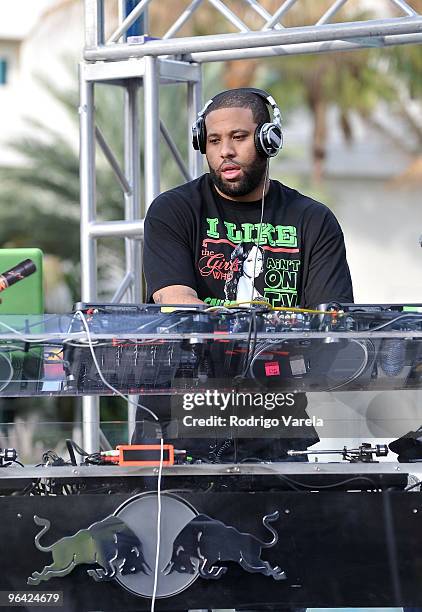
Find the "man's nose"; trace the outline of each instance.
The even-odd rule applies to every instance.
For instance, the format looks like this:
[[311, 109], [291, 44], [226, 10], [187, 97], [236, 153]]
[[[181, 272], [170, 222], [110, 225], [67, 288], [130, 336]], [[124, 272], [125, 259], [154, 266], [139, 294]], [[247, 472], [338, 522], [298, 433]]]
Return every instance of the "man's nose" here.
[[236, 153], [234, 147], [232, 139], [223, 139], [221, 143], [220, 154], [222, 158], [230, 158], [234, 157]]

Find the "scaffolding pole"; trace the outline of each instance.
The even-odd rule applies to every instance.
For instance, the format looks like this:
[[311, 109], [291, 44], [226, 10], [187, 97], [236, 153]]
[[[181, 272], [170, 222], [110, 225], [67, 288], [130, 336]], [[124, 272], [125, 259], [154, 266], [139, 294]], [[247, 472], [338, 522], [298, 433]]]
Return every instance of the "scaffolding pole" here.
[[[95, 218], [96, 210], [95, 141], [94, 96], [94, 83], [86, 82], [82, 65], [80, 72], [80, 183], [81, 215], [81, 301], [89, 301], [94, 299], [96, 295], [96, 270], [97, 266], [96, 249], [96, 243], [89, 233], [89, 225]], [[84, 396], [82, 400], [82, 416], [83, 424], [82, 431], [84, 448], [89, 453], [99, 450], [99, 426], [100, 418], [99, 399], [91, 396]]]
[[159, 147], [160, 139], [159, 106], [159, 90], [157, 68], [157, 59], [153, 57], [145, 57], [145, 63], [144, 86], [144, 131], [145, 135], [144, 164], [145, 198], [145, 205], [147, 209], [155, 197], [159, 194], [160, 188], [160, 151]]
[[[139, 117], [139, 91], [141, 84], [140, 79], [132, 79], [127, 82], [124, 104], [124, 131], [125, 137], [124, 142], [125, 174], [131, 187], [130, 193], [125, 193], [125, 218], [130, 222], [136, 222], [141, 216], [141, 211], [140, 140]], [[141, 280], [142, 262], [142, 253], [140, 236], [127, 236], [125, 238], [126, 273], [124, 280], [127, 280], [129, 302], [138, 303], [142, 302], [142, 284]], [[138, 395], [131, 395], [127, 406], [128, 416], [128, 441], [130, 442], [135, 426], [136, 418], [136, 405], [138, 401]], [[121, 294], [115, 294], [114, 298], [120, 301], [125, 294], [122, 290]]]
[[196, 54], [211, 51], [233, 51], [258, 47], [277, 46], [291, 44], [298, 45], [298, 51], [303, 43], [325, 42], [399, 35], [417, 33], [422, 33], [422, 16], [396, 19], [374, 20], [367, 22], [354, 22], [337, 24], [328, 24], [287, 28], [280, 30], [266, 30], [266, 31], [179, 38], [172, 40], [153, 40], [143, 44], [101, 45], [95, 48], [85, 49], [84, 58], [88, 61], [105, 61], [144, 57], [156, 57], [166, 55], [178, 55], [194, 61], [198, 61]]

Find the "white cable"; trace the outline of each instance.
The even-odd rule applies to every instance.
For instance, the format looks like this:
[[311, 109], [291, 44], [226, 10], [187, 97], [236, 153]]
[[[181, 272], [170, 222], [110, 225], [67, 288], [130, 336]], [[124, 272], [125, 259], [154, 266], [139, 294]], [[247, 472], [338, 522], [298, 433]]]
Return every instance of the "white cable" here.
[[[61, 342], [63, 345], [66, 344], [66, 346], [70, 346], [78, 348], [81, 348], [83, 345], [79, 342], [73, 340], [75, 339], [63, 338]], [[98, 348], [101, 347], [112, 346], [112, 342], [111, 341], [107, 341], [101, 342], [96, 341], [93, 345]]]
[[[15, 328], [0, 320], [0, 325], [10, 331], [19, 336], [19, 340], [29, 344], [40, 344], [47, 342], [52, 341], [51, 336], [47, 336], [43, 338], [37, 338], [29, 337], [19, 330]], [[71, 341], [80, 339], [81, 332], [70, 332], [74, 321], [77, 317], [77, 313], [82, 311], [77, 311], [73, 316], [69, 324], [68, 329], [65, 337], [56, 341], [63, 343], [68, 343], [72, 346]], [[0, 342], [2, 341], [6, 342], [9, 338], [3, 338], [0, 334]], [[106, 345], [107, 343], [100, 344], [96, 344], [96, 346]], [[76, 344], [73, 346], [81, 346]], [[56, 346], [54, 343], [52, 346]], [[58, 332], [54, 332], [57, 334]]]
[[81, 310], [75, 311], [75, 315], [79, 316], [81, 320], [86, 333], [89, 347], [93, 361], [102, 382], [106, 386], [116, 394], [124, 399], [128, 404], [132, 404], [139, 407], [147, 412], [157, 421], [159, 421], [158, 416], [151, 410], [138, 402], [131, 400], [130, 398], [119, 391], [108, 382], [104, 377], [96, 357], [94, 349], [90, 330], [84, 314]]
[[264, 211], [265, 198], [265, 194], [269, 172], [269, 159], [268, 157], [266, 164], [262, 194], [261, 199], [261, 212], [258, 230], [258, 234], [256, 244], [256, 249], [254, 261], [253, 271], [253, 275], [250, 301], [254, 301], [255, 279], [256, 267], [258, 252], [260, 248], [260, 242], [262, 227]]
[[0, 344], [0, 352], [4, 352], [7, 353], [15, 351], [24, 351], [22, 345], [5, 344], [5, 345]]
[[154, 612], [155, 606], [157, 588], [158, 584], [159, 568], [160, 539], [161, 531], [161, 485], [163, 462], [163, 456], [164, 452], [163, 445], [163, 439], [161, 436], [160, 441], [160, 462], [158, 475], [157, 490], [157, 531], [156, 548], [153, 591], [151, 601], [151, 612]]
[[9, 359], [2, 353], [0, 353], [0, 357], [2, 357], [7, 363], [10, 369], [9, 372], [8, 378], [7, 380], [3, 382], [2, 386], [0, 388], [0, 392], [1, 392], [8, 386], [12, 379], [14, 374], [14, 369], [10, 359]]
[[[20, 331], [8, 325], [2, 321], [0, 319], [0, 325], [4, 327], [10, 331], [18, 335], [21, 339], [27, 343], [37, 343], [44, 342], [52, 339], [48, 337], [39, 339], [30, 338], [26, 336]], [[1, 336], [0, 339], [1, 341]]]
[[[51, 336], [47, 336], [43, 338], [33, 338], [26, 335], [19, 330], [5, 323], [4, 321], [0, 320], [0, 326], [4, 327], [15, 334], [19, 336], [19, 340], [21, 340], [29, 344], [41, 344], [45, 342], [51, 341]], [[73, 335], [70, 331], [66, 333], [69, 337], [62, 340], [62, 342], [71, 341], [72, 339], [80, 337], [80, 332], [75, 332]], [[0, 341], [7, 341], [7, 338], [2, 338], [0, 334]], [[70, 330], [72, 322], [75, 317], [75, 315], [69, 325]]]

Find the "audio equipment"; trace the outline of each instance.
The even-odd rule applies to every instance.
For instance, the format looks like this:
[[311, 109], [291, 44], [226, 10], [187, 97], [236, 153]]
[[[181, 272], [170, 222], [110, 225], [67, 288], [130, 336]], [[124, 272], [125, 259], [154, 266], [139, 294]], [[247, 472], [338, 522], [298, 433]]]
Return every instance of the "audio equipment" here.
[[48, 320], [23, 318], [20, 326], [16, 317], [12, 326], [5, 321], [0, 332], [0, 395], [72, 394], [89, 393], [97, 394], [151, 392], [171, 393], [214, 388], [231, 389], [240, 385], [259, 392], [265, 389], [294, 392], [311, 391], [419, 389], [422, 383], [422, 315], [417, 304], [409, 311], [405, 305], [338, 305], [338, 310], [272, 309], [269, 304], [263, 303], [252, 307], [210, 308], [205, 304], [196, 307], [141, 304], [79, 304], [73, 315], [49, 315]]
[[[254, 139], [257, 152], [263, 157], [267, 158], [275, 156], [281, 149], [283, 145], [283, 136], [281, 128], [281, 113], [277, 104], [272, 96], [264, 90], [253, 88], [240, 88], [229, 91], [238, 92], [242, 92], [255, 94], [271, 107], [273, 114], [273, 118], [271, 122], [265, 122], [258, 125], [255, 131]], [[197, 118], [192, 127], [192, 143], [195, 150], [199, 150], [203, 155], [206, 151], [206, 137], [205, 115], [207, 110], [213, 102], [217, 101], [218, 97], [225, 92], [221, 92], [207, 102], [199, 113]]]
[[[105, 379], [120, 392], [184, 391], [189, 389], [232, 388], [241, 380], [242, 384], [254, 390], [313, 391], [419, 388], [422, 357], [422, 314], [389, 309], [367, 310], [356, 305], [334, 312], [278, 311], [263, 308], [253, 309], [237, 308], [208, 311], [206, 305], [195, 308], [162, 307], [158, 305], [112, 304], [79, 304], [79, 311], [84, 312], [94, 339], [93, 349]], [[107, 391], [86, 339], [64, 342], [63, 357], [67, 391], [81, 393]], [[80, 323], [76, 318], [73, 330], [79, 329]]]

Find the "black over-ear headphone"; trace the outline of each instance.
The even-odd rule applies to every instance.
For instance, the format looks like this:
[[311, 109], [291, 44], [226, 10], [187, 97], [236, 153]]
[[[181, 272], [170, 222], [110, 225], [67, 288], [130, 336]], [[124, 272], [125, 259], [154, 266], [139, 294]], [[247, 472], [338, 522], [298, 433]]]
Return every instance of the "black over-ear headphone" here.
[[[258, 125], [255, 131], [254, 139], [257, 152], [264, 157], [272, 157], [276, 155], [283, 146], [283, 136], [281, 128], [281, 114], [278, 106], [272, 96], [263, 90], [252, 88], [239, 88], [232, 91], [248, 92], [252, 93], [260, 97], [266, 104], [272, 108], [273, 116], [272, 122], [268, 122]], [[204, 114], [208, 108], [220, 94], [214, 98], [209, 100], [198, 114], [196, 121], [192, 126], [192, 143], [195, 150], [199, 150], [204, 155], [206, 151], [206, 131]]]

